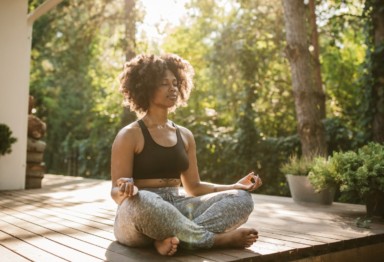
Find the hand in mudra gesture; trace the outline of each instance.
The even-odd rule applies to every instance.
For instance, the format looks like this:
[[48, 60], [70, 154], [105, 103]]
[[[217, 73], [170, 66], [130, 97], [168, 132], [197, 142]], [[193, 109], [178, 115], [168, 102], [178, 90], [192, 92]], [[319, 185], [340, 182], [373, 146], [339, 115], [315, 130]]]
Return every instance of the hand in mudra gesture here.
[[120, 195], [122, 195], [126, 197], [131, 197], [137, 194], [138, 190], [138, 188], [134, 185], [134, 181], [133, 178], [129, 178], [124, 177], [117, 179], [117, 185], [119, 188]]
[[249, 191], [253, 191], [260, 187], [262, 185], [262, 181], [258, 175], [254, 175], [256, 174], [253, 172], [250, 173], [241, 179], [235, 184], [235, 188], [237, 189], [241, 189]]

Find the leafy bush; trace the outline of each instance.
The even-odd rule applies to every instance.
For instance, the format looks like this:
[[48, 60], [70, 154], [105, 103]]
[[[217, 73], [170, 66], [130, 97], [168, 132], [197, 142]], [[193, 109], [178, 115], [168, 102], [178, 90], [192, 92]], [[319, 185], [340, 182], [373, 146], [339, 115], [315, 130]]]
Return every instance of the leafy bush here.
[[384, 193], [384, 146], [380, 144], [371, 142], [355, 151], [338, 152], [334, 152], [333, 156], [327, 158], [321, 157], [317, 157], [311, 160], [295, 156], [291, 157], [289, 161], [281, 166], [280, 171], [285, 174], [300, 175], [302, 176], [307, 175], [311, 183], [317, 192], [333, 186], [339, 187], [341, 195], [338, 200], [351, 203], [364, 203], [369, 195], [373, 195], [379, 192]]
[[316, 157], [313, 161], [313, 166], [312, 166], [308, 176], [309, 180], [316, 191], [320, 191], [331, 187], [336, 187], [338, 184], [336, 177], [336, 171], [335, 166], [331, 158], [320, 157]]
[[12, 144], [16, 142], [17, 140], [16, 138], [12, 137], [12, 132], [7, 125], [3, 124], [0, 124], [0, 155], [4, 155], [10, 153], [11, 153], [11, 148]]
[[340, 184], [341, 200], [349, 202], [363, 203], [368, 194], [375, 192], [384, 192], [384, 146], [377, 143], [372, 142], [362, 147], [356, 152], [351, 151], [334, 153], [331, 160], [334, 166], [336, 172], [335, 177], [336, 181]]
[[300, 141], [298, 135], [294, 135], [285, 137], [260, 137], [259, 133], [253, 124], [249, 126], [249, 122], [240, 124], [232, 124], [228, 123], [226, 118], [219, 114], [210, 115], [205, 111], [193, 111], [189, 108], [179, 108], [177, 113], [172, 120], [177, 124], [188, 127], [193, 132], [196, 143], [196, 153], [198, 161], [199, 171], [202, 180], [226, 184], [233, 183], [251, 171], [255, 171], [263, 180], [264, 186], [259, 189], [258, 193], [274, 195], [289, 195], [289, 190], [284, 177], [279, 171], [280, 164], [288, 159], [292, 152], [300, 154]]
[[358, 148], [363, 145], [364, 145], [365, 141], [361, 137], [358, 132], [355, 131], [348, 128], [344, 122], [340, 118], [336, 117], [330, 117], [332, 118], [327, 118], [323, 120], [324, 125], [326, 133], [326, 139], [328, 147], [328, 155], [332, 155], [333, 152], [353, 150]]
[[[353, 203], [364, 203], [368, 195], [376, 194], [378, 192], [384, 192], [384, 146], [377, 143], [372, 142], [354, 151], [338, 152], [334, 152], [333, 156], [328, 158], [320, 157], [315, 158], [311, 164], [310, 162], [311, 167], [306, 167], [309, 171], [309, 180], [316, 190], [319, 191], [331, 186], [337, 186], [340, 190], [340, 194], [339, 201]], [[295, 159], [285, 166], [286, 172], [290, 171], [292, 172], [306, 165]]]
[[291, 156], [288, 162], [282, 164], [280, 171], [285, 174], [295, 175], [302, 176], [307, 176], [311, 170], [314, 163], [314, 160], [309, 158], [301, 157], [296, 156], [298, 155], [295, 155]]

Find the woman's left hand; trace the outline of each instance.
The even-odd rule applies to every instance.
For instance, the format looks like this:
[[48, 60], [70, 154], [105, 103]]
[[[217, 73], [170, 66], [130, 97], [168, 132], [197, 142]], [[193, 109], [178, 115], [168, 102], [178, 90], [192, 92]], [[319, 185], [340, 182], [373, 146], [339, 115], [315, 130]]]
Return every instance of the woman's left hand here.
[[241, 179], [234, 185], [235, 189], [241, 189], [249, 191], [253, 191], [260, 187], [262, 184], [262, 182], [259, 176], [254, 174], [254, 172], [252, 172], [250, 173]]

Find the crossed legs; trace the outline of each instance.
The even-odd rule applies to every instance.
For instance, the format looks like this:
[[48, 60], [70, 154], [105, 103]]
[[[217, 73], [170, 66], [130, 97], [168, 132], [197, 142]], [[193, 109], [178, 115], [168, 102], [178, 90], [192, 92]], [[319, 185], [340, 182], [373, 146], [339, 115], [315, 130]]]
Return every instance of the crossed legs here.
[[153, 243], [159, 253], [163, 255], [173, 255], [177, 250], [178, 245], [189, 249], [219, 247], [248, 247], [257, 240], [257, 231], [254, 229], [249, 229], [245, 228], [235, 229], [246, 221], [253, 208], [253, 202], [248, 192], [235, 190], [211, 194], [202, 197], [184, 198], [177, 198], [172, 205], [157, 194], [145, 190], [141, 190], [138, 195], [124, 201], [118, 210], [115, 223], [115, 235], [118, 241], [129, 246], [145, 246]]

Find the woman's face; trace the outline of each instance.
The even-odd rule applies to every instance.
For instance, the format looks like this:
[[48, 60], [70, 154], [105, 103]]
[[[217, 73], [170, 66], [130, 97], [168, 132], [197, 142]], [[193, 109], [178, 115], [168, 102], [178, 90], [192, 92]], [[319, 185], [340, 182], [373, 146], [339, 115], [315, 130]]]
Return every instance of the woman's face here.
[[164, 76], [159, 83], [152, 99], [151, 104], [158, 106], [169, 108], [175, 105], [177, 101], [179, 93], [177, 85], [177, 80], [175, 76], [170, 70], [166, 70]]

